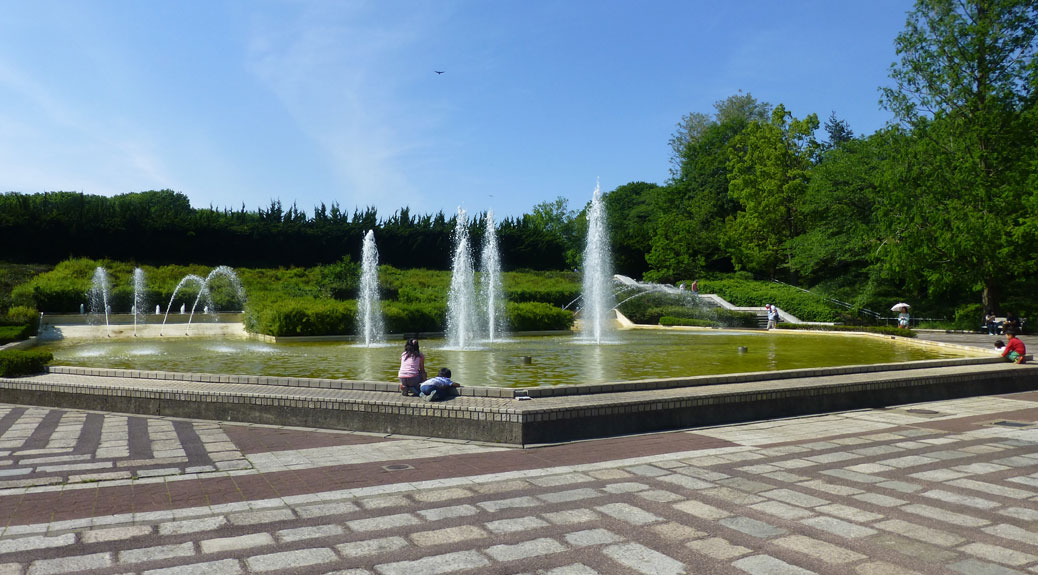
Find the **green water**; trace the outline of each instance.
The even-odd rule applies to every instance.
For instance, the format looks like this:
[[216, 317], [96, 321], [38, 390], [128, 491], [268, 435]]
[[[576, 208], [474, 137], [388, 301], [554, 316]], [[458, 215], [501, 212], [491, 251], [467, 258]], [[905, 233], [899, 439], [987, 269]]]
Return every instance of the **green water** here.
[[[445, 340], [423, 340], [421, 344], [430, 376], [440, 367], [450, 367], [457, 382], [474, 386], [517, 387], [609, 382], [715, 374], [908, 361], [962, 356], [951, 352], [868, 337], [756, 332], [729, 332], [625, 331], [617, 333], [613, 342], [596, 345], [581, 343], [577, 336], [521, 337], [481, 349], [462, 351], [444, 349]], [[395, 381], [403, 341], [369, 349], [349, 343], [270, 343], [228, 339], [168, 339], [158, 340], [60, 341], [39, 346], [55, 355], [54, 365], [63, 365], [185, 372]], [[532, 357], [531, 363], [525, 364], [522, 356]]]

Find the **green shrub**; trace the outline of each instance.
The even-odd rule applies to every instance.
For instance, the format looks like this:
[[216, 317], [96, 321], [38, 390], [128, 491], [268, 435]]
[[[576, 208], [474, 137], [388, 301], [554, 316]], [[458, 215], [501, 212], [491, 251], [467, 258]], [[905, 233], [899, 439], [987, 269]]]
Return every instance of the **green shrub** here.
[[663, 315], [670, 315], [676, 317], [711, 319], [713, 315], [714, 306], [701, 305], [692, 293], [676, 294], [657, 292], [638, 294], [633, 297], [628, 296], [625, 301], [623, 294], [617, 307], [624, 315], [636, 323], [645, 324], [656, 324]]
[[445, 329], [444, 323], [446, 316], [446, 302], [418, 303], [384, 302], [382, 307], [387, 332], [403, 334], [421, 332], [439, 332]]
[[28, 282], [33, 276], [50, 270], [54, 266], [35, 264], [17, 264], [0, 262], [0, 315], [7, 311], [12, 305], [16, 305], [12, 301], [12, 290], [17, 286]]
[[387, 300], [395, 300], [405, 303], [428, 303], [441, 302], [446, 303], [450, 282], [451, 273], [447, 271], [420, 269], [400, 270], [390, 266], [380, 266], [379, 273], [379, 282], [381, 292]]
[[352, 261], [347, 254], [340, 261], [330, 265], [318, 266], [317, 270], [320, 280], [319, 286], [323, 295], [339, 300], [346, 300], [356, 297], [359, 289], [359, 283], [361, 272], [361, 265]]
[[782, 329], [813, 331], [865, 332], [887, 335], [892, 335], [909, 338], [913, 338], [917, 337], [917, 333], [910, 329], [904, 329], [893, 326], [851, 326], [839, 325], [807, 324], [779, 323], [778, 327]]
[[779, 283], [737, 279], [740, 274], [734, 274], [734, 278], [717, 280], [701, 280], [699, 288], [701, 293], [715, 293], [736, 306], [745, 307], [763, 306], [766, 302], [775, 304], [782, 310], [804, 321], [830, 322], [839, 321], [843, 310], [822, 297]]
[[[59, 263], [53, 270], [36, 276], [12, 290], [12, 300], [15, 304], [34, 308], [50, 313], [78, 313], [81, 305], [87, 304], [87, 296], [95, 269], [99, 266], [106, 268], [109, 280], [109, 305], [114, 313], [129, 313], [132, 308], [134, 292], [132, 281], [134, 271], [138, 266], [131, 263], [102, 260], [74, 259]], [[190, 309], [194, 304], [199, 291], [199, 282], [179, 283], [190, 274], [205, 279], [213, 268], [205, 266], [163, 266], [159, 268], [142, 265], [146, 280], [146, 306], [150, 310], [159, 304], [164, 311], [168, 305], [176, 309], [183, 305]], [[215, 308], [221, 310], [239, 310], [242, 306], [238, 294], [222, 276], [217, 276], [210, 284], [210, 293]], [[267, 284], [271, 290], [288, 286], [295, 287], [303, 283], [310, 286], [304, 293], [316, 293], [316, 279], [311, 274], [299, 281], [292, 281], [290, 270], [279, 270], [278, 281]], [[246, 285], [245, 277], [240, 277], [242, 284]], [[176, 291], [176, 299], [170, 304]]]
[[355, 301], [341, 302], [333, 300], [320, 300], [312, 298], [296, 298], [276, 301], [267, 301], [268, 305], [255, 304], [251, 301], [246, 307], [246, 326], [250, 331], [279, 337], [288, 336], [314, 336], [351, 334], [355, 332], [356, 309]]
[[625, 314], [633, 323], [653, 325], [659, 323], [662, 317], [667, 316], [675, 318], [696, 319], [711, 321], [716, 319], [715, 308], [692, 307], [680, 306], [660, 306], [631, 310], [631, 315]]
[[681, 317], [664, 316], [659, 319], [659, 325], [666, 326], [682, 326], [705, 327], [720, 327], [720, 322], [700, 319], [693, 319]]
[[752, 312], [744, 312], [728, 310], [721, 308], [717, 308], [715, 313], [718, 322], [727, 327], [740, 328], [755, 328], [759, 327], [759, 322], [757, 314]]
[[0, 355], [0, 377], [16, 377], [44, 372], [44, 367], [53, 359], [52, 353], [34, 350], [1, 350]]
[[976, 304], [970, 304], [959, 306], [955, 310], [953, 329], [971, 331], [977, 331], [984, 322], [984, 317], [983, 306], [978, 303]]
[[582, 288], [580, 276], [573, 272], [558, 271], [548, 272], [539, 272], [517, 271], [504, 273], [503, 282], [506, 300], [514, 302], [538, 302], [551, 304], [560, 308], [570, 305], [580, 296]]
[[507, 302], [506, 311], [510, 331], [535, 331], [566, 330], [572, 327], [574, 316], [573, 312], [543, 302]]
[[25, 306], [14, 306], [9, 308], [6, 314], [0, 322], [3, 325], [20, 325], [33, 324], [38, 322], [39, 315], [37, 310], [33, 308]]
[[32, 335], [29, 325], [0, 325], [0, 345], [12, 342], [26, 339]]
[[417, 304], [443, 302], [447, 302], [447, 291], [441, 291], [435, 287], [411, 285], [405, 285], [396, 290], [396, 294], [397, 300], [403, 303]]

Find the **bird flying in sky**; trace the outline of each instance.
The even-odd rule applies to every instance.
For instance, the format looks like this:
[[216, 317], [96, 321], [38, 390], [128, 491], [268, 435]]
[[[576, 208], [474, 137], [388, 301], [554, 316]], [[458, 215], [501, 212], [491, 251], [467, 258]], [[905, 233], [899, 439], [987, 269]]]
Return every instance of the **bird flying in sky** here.
[[435, 73], [439, 75], [444, 73], [445, 71], [434, 70]]

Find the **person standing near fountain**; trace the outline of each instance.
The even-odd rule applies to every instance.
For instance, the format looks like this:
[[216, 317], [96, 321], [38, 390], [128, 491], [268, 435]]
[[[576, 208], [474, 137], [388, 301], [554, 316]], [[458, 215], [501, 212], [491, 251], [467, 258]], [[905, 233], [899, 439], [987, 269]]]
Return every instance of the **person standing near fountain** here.
[[401, 356], [401, 364], [397, 374], [400, 381], [400, 390], [402, 395], [406, 396], [410, 394], [419, 395], [419, 385], [426, 380], [426, 374], [424, 362], [424, 356], [421, 352], [417, 338], [410, 338], [405, 344], [404, 350]]
[[777, 324], [779, 319], [779, 314], [777, 309], [774, 305], [770, 304], [766, 304], [765, 308], [767, 311], [767, 330], [777, 328]]

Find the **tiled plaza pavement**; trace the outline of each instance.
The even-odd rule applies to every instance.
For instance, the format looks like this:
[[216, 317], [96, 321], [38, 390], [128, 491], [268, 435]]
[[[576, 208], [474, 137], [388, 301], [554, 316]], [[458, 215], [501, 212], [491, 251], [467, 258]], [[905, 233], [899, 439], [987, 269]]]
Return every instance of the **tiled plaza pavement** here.
[[994, 575], [1038, 573], [1038, 392], [1019, 393], [583, 442], [524, 450], [458, 442], [6, 405], [0, 405], [0, 575], [135, 574], [156, 575], [262, 573], [381, 575], [476, 573], [576, 575], [627, 573], [654, 574], [935, 574]]

